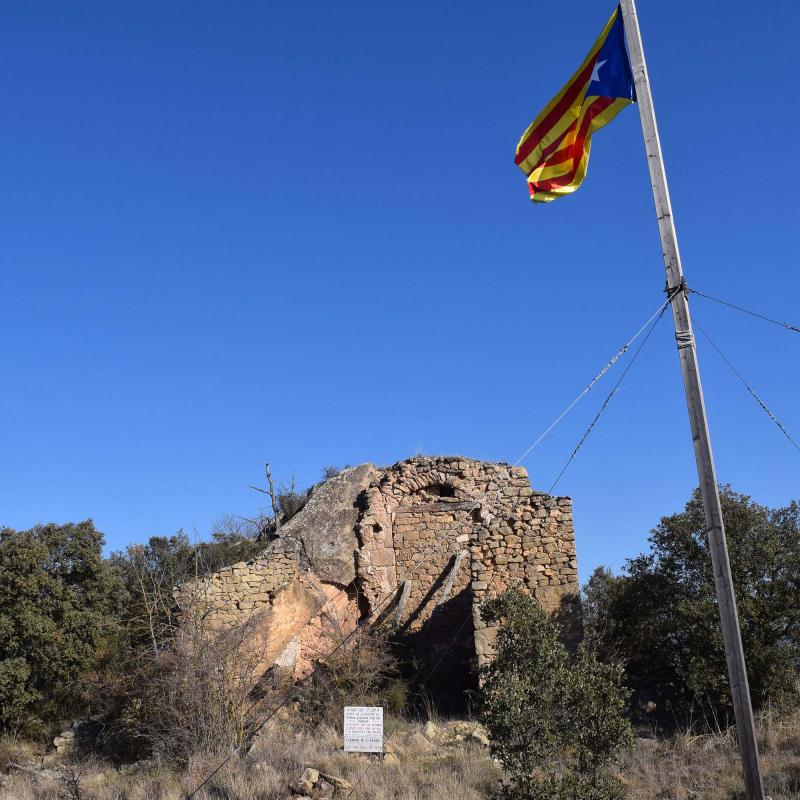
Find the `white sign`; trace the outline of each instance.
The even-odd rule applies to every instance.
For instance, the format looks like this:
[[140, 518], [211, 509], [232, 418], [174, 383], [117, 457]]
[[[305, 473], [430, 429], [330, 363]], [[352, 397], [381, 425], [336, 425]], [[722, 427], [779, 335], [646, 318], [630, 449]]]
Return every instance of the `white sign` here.
[[358, 752], [383, 753], [383, 707], [344, 707], [344, 752]]

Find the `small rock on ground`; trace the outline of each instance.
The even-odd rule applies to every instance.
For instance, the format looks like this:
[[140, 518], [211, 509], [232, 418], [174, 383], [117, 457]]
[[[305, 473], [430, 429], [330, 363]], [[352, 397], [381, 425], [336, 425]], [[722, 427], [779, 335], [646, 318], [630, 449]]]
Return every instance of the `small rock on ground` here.
[[313, 768], [308, 767], [304, 769], [300, 780], [308, 781], [313, 784], [316, 784], [319, 779], [320, 775], [319, 771]]
[[346, 780], [333, 775], [322, 772], [319, 772], [319, 777], [323, 779], [337, 788], [343, 791], [347, 791], [352, 790], [353, 786], [350, 782]]

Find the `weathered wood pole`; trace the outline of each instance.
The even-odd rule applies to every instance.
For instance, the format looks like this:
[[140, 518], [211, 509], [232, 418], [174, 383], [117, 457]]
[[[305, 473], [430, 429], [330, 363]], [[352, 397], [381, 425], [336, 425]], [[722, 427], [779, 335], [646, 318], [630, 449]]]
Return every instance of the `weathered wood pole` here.
[[750, 694], [716, 476], [690, 313], [652, 98], [634, 0], [621, 0], [621, 7], [635, 85], [667, 277], [667, 288], [673, 298], [671, 304], [677, 345], [683, 378], [717, 595], [740, 750], [748, 800], [764, 800], [764, 795]]

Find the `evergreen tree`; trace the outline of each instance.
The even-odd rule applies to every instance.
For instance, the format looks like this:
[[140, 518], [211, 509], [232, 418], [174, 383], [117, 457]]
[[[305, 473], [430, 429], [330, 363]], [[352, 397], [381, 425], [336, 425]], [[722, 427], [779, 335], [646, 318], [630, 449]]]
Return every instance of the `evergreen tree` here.
[[43, 732], [47, 723], [86, 710], [89, 700], [82, 689], [81, 677], [101, 665], [112, 649], [115, 636], [115, 616], [118, 610], [120, 586], [116, 573], [102, 557], [103, 537], [91, 520], [75, 524], [38, 526], [26, 531], [0, 528], [0, 725], [4, 731]]
[[[703, 711], [717, 723], [732, 720], [732, 708], [711, 561], [708, 550], [702, 501], [696, 490], [682, 512], [664, 518], [650, 534], [651, 551], [628, 561], [623, 576], [616, 577], [602, 569], [595, 572], [585, 588], [584, 615], [587, 635], [606, 661], [620, 661], [626, 669], [627, 683], [643, 701], [654, 700], [666, 719], [683, 721]], [[776, 510], [764, 507], [727, 487], [721, 487], [721, 500], [753, 703], [756, 709], [796, 696], [800, 667], [800, 509], [797, 502]]]

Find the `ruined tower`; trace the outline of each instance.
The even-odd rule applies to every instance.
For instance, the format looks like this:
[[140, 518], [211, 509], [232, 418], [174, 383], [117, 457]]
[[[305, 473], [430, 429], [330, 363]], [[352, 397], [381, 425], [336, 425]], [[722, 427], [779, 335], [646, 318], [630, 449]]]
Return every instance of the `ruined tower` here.
[[247, 624], [258, 630], [263, 669], [277, 665], [300, 675], [360, 624], [387, 624], [429, 663], [443, 664], [443, 673], [471, 659], [481, 663], [490, 655], [493, 633], [480, 619], [479, 606], [483, 599], [513, 587], [535, 596], [545, 609], [559, 616], [574, 634], [578, 624], [578, 582], [571, 499], [533, 491], [524, 468], [464, 458], [417, 456], [383, 469], [366, 464], [350, 468], [314, 487], [304, 508], [280, 529], [280, 534], [257, 559], [228, 567], [202, 580], [176, 588], [176, 600], [183, 611], [201, 605], [206, 623], [215, 630]]

